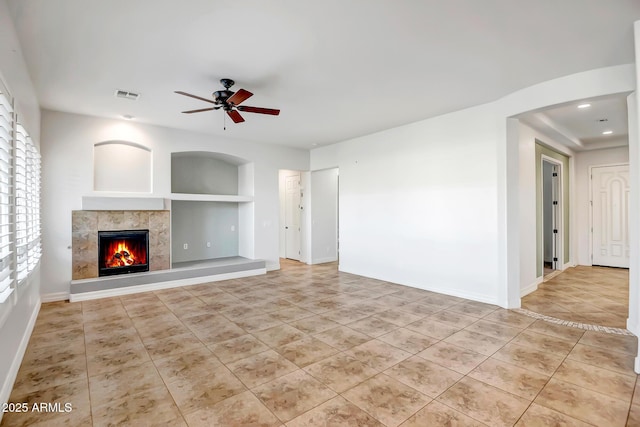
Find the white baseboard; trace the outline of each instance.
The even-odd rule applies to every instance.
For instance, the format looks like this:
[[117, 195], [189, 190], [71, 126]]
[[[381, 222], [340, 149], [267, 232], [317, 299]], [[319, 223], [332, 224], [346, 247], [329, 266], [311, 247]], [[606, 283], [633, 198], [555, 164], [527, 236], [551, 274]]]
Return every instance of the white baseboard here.
[[338, 259], [335, 255], [334, 257], [329, 257], [314, 259], [312, 260], [311, 264], [319, 264], [333, 262], [338, 261]]
[[577, 265], [573, 264], [575, 263], [570, 262], [566, 263], [562, 266], [561, 271], [563, 271], [569, 268], [575, 267]]
[[69, 300], [69, 292], [56, 292], [54, 293], [50, 293], [41, 295], [41, 302], [43, 303], [60, 301], [64, 301]]
[[638, 336], [640, 333], [640, 325], [636, 324], [633, 324], [629, 318], [627, 318], [626, 327], [626, 329], [633, 333], [634, 335]]
[[162, 282], [151, 284], [140, 285], [120, 288], [109, 289], [91, 292], [87, 292], [75, 294], [71, 294], [69, 298], [71, 302], [83, 301], [102, 298], [125, 295], [177, 287], [187, 286], [205, 283], [239, 278], [266, 274], [266, 268], [259, 268], [261, 269], [248, 270], [229, 273], [183, 279]]
[[520, 294], [521, 298], [537, 290], [539, 285], [543, 283], [544, 277], [539, 277], [531, 284], [521, 289]]
[[280, 270], [281, 267], [279, 262], [275, 262], [277, 263], [266, 263], [266, 271], [271, 271]]
[[634, 361], [634, 371], [636, 374], [640, 374], [640, 357], [636, 357]]
[[[15, 353], [14, 358], [9, 369], [0, 393], [0, 402], [4, 404], [8, 402], [20, 367], [39, 313], [41, 302], [38, 300], [30, 317], [26, 328], [21, 339], [19, 346]], [[0, 422], [3, 414], [0, 413]]]

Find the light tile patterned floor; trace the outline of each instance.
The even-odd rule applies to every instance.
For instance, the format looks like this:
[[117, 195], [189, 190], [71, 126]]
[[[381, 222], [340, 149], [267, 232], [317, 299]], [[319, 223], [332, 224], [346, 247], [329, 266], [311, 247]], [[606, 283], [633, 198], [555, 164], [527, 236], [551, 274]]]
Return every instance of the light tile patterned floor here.
[[637, 346], [636, 337], [600, 333], [561, 326], [489, 305], [337, 272], [334, 264], [310, 266], [283, 261], [283, 270], [268, 275], [80, 303], [44, 303], [11, 397], [11, 402], [73, 404], [70, 413], [5, 413], [1, 426], [102, 426], [106, 425], [233, 426], [492, 426], [640, 426], [640, 389], [632, 367]]
[[538, 286], [538, 290], [522, 298], [522, 308], [555, 318], [576, 323], [589, 324], [625, 329], [628, 314], [629, 276], [627, 269], [600, 267], [578, 266], [567, 270]]

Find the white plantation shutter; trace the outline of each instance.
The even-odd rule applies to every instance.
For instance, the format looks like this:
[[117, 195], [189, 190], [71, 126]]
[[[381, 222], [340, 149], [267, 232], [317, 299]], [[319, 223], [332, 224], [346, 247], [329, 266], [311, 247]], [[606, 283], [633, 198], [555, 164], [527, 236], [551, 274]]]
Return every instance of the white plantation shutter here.
[[25, 129], [19, 123], [16, 128], [15, 155], [15, 217], [16, 233], [15, 237], [16, 245], [17, 279], [19, 283], [25, 279], [28, 273], [28, 223], [27, 200], [28, 196], [27, 191], [27, 143], [28, 135]]
[[40, 172], [41, 164], [40, 155], [36, 147], [30, 137], [27, 141], [27, 221], [28, 257], [28, 273], [34, 270], [40, 258], [41, 252], [41, 236], [40, 213]]
[[12, 292], [13, 274], [13, 202], [12, 170], [13, 158], [12, 154], [13, 126], [13, 110], [8, 98], [4, 94], [0, 93], [0, 303], [5, 301]]
[[22, 283], [37, 266], [41, 255], [40, 194], [41, 190], [40, 175], [41, 164], [40, 155], [37, 148], [22, 125], [17, 124], [10, 97], [1, 91], [3, 86], [0, 81], [0, 303], [5, 302], [18, 284]]
[[40, 257], [41, 249], [40, 234], [40, 157], [37, 148], [22, 125], [18, 124], [16, 128], [15, 161], [15, 207], [16, 237], [17, 279], [20, 284], [36, 266]]

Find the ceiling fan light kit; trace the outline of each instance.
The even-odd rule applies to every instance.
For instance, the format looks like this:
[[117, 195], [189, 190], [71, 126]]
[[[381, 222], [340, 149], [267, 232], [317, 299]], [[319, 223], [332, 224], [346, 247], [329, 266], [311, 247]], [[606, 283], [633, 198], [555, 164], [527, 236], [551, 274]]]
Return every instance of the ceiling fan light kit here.
[[193, 98], [210, 103], [215, 104], [213, 107], [183, 111], [183, 113], [188, 114], [221, 109], [222, 108], [234, 123], [240, 123], [245, 121], [240, 112], [274, 115], [278, 116], [281, 110], [275, 109], [239, 105], [254, 94], [244, 89], [240, 89], [236, 92], [229, 90], [236, 83], [231, 79], [224, 78], [219, 81], [225, 89], [216, 91], [212, 93], [213, 100], [181, 91], [175, 91], [175, 93]]

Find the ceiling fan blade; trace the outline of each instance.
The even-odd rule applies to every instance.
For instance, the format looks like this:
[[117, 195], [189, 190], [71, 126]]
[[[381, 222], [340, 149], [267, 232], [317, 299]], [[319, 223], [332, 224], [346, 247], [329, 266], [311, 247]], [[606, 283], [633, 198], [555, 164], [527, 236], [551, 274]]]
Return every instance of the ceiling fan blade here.
[[175, 91], [175, 93], [190, 97], [201, 100], [207, 102], [216, 104], [214, 103], [217, 103], [213, 100], [205, 98], [195, 95], [191, 94], [181, 91]]
[[247, 106], [237, 106], [238, 110], [245, 112], [264, 114], [273, 115], [279, 115], [280, 111], [279, 109], [273, 109], [257, 107]]
[[243, 89], [239, 89], [238, 91], [233, 94], [230, 98], [228, 98], [227, 102], [236, 106], [243, 102], [247, 99], [254, 95], [252, 93]]
[[222, 107], [211, 107], [213, 108], [208, 108], [192, 110], [184, 111], [182, 113], [188, 114], [200, 112], [215, 110], [216, 110]]
[[232, 110], [228, 110], [230, 111], [227, 111], [228, 116], [232, 119], [234, 123], [238, 123], [243, 122], [245, 121], [238, 111]]

